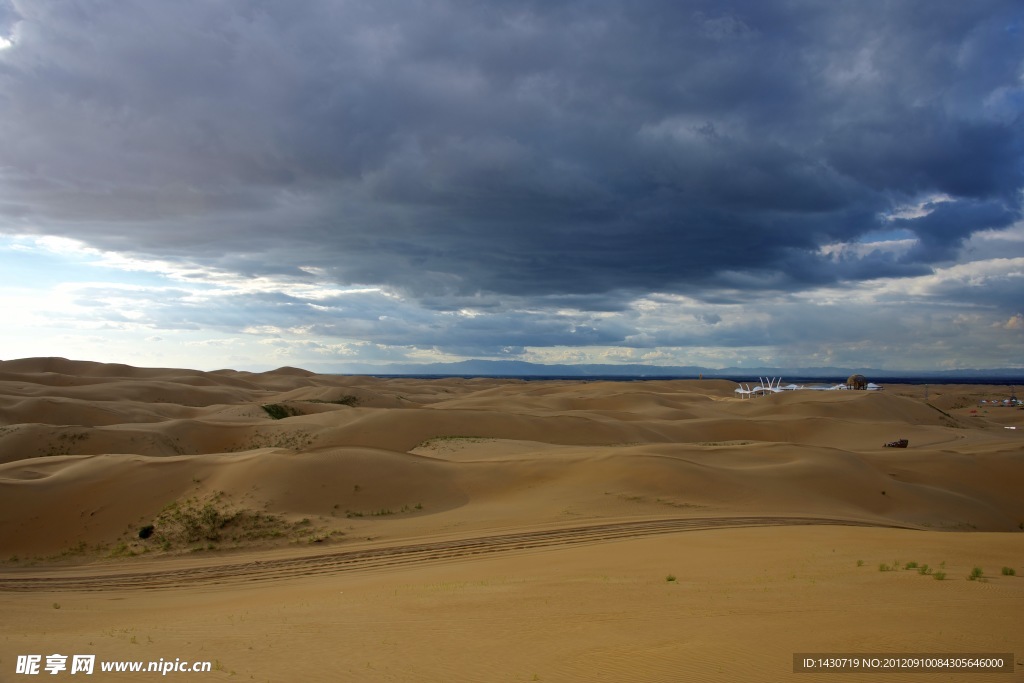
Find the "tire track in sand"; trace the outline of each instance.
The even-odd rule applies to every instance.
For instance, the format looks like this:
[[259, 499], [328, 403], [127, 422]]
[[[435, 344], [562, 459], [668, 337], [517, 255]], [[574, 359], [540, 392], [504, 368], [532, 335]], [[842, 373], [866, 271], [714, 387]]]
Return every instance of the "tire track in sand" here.
[[446, 561], [506, 552], [552, 549], [581, 544], [609, 542], [661, 534], [728, 528], [827, 525], [896, 528], [913, 528], [904, 526], [842, 519], [791, 517], [709, 517], [621, 522], [510, 533], [441, 541], [415, 543], [288, 558], [220, 563], [187, 568], [150, 570], [131, 573], [79, 574], [77, 568], [64, 574], [33, 575], [21, 572], [0, 574], [0, 592], [148, 590], [268, 581], [345, 572], [399, 567], [424, 563]]

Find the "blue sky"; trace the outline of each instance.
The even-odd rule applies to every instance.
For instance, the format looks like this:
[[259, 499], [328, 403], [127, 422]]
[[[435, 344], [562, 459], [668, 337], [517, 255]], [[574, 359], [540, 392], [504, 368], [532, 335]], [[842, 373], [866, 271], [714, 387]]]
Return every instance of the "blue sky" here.
[[143, 365], [263, 369], [289, 364], [327, 371], [372, 364], [489, 358], [545, 362], [877, 367], [895, 369], [1022, 367], [1024, 334], [1024, 9], [1019, 2], [656, 2], [396, 3], [97, 0], [74, 8], [49, 0], [0, 0], [0, 287], [6, 306], [0, 325], [0, 358], [52, 355]]

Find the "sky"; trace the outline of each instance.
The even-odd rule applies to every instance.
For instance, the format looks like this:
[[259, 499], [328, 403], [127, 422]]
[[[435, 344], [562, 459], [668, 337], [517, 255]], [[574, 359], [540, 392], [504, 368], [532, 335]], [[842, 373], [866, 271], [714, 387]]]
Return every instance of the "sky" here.
[[849, 4], [814, 0], [554, 0], [495, 3], [397, 1], [145, 0], [0, 0], [0, 359], [54, 356], [147, 366], [262, 370], [288, 365], [341, 373], [360, 364], [499, 359], [552, 363], [937, 369], [1024, 367], [1024, 5], [1018, 0], [866, 0]]

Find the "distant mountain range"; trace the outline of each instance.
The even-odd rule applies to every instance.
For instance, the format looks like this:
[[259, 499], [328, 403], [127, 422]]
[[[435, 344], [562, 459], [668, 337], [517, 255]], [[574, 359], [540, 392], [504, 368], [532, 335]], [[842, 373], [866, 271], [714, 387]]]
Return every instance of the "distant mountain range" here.
[[872, 368], [816, 367], [802, 368], [740, 367], [714, 368], [687, 366], [621, 365], [605, 364], [540, 364], [521, 361], [468, 360], [449, 363], [368, 365], [364, 364], [346, 366], [344, 372], [354, 374], [511, 377], [653, 377], [755, 378], [760, 376], [798, 378], [845, 378], [853, 374], [861, 374], [869, 379], [908, 378], [947, 380], [972, 378], [1002, 380], [1015, 379], [1024, 382], [1024, 368], [974, 369], [931, 371], [887, 370]]

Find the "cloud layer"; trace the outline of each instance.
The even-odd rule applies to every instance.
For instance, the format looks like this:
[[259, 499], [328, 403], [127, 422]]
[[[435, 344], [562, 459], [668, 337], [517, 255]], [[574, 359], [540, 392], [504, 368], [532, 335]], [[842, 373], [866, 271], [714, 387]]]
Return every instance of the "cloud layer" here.
[[[796, 342], [814, 353], [845, 344], [852, 363], [868, 338], [897, 349], [927, 332], [950, 340], [932, 348], [935, 363], [1011, 365], [1020, 333], [1021, 221], [1024, 157], [1024, 10], [1016, 0], [963, 3], [647, 2], [556, 2], [503, 4], [231, 1], [158, 3], [97, 0], [74, 7], [48, 0], [0, 2], [0, 233], [68, 238], [126, 264], [163, 263], [164, 288], [137, 290], [143, 327], [257, 334], [300, 344], [368, 344], [464, 356], [549, 357], [559, 348], [622, 349], [669, 353], [678, 362], [701, 349], [765, 347], [779, 359]], [[79, 292], [80, 316], [117, 323], [97, 292]], [[998, 330], [999, 341], [979, 342], [978, 329]], [[875, 320], [870, 336], [850, 319]]]

